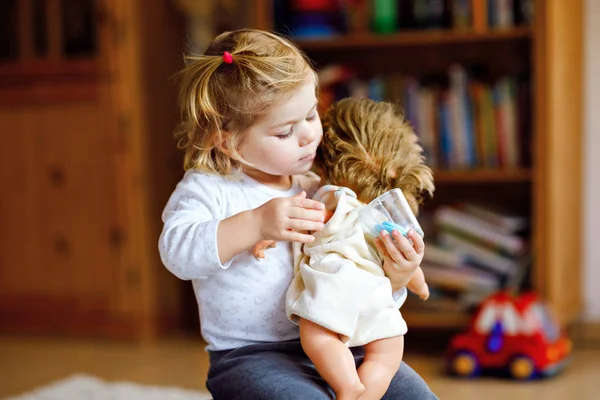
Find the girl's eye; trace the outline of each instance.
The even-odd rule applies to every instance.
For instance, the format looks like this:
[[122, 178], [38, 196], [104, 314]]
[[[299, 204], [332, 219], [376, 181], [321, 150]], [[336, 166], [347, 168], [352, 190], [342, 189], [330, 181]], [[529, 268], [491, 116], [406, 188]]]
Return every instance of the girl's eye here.
[[309, 115], [306, 119], [309, 121], [310, 121], [314, 120], [317, 116], [317, 112], [312, 113], [314, 114]]
[[290, 137], [291, 137], [292, 133], [292, 130], [288, 131], [288, 132], [284, 134], [277, 135], [276, 134], [277, 138], [284, 140], [282, 139], [286, 139]]

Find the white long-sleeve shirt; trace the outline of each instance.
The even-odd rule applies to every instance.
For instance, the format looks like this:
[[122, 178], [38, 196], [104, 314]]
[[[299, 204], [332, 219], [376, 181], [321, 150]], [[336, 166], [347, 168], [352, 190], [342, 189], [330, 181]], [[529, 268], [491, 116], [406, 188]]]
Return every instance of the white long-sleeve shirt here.
[[[162, 216], [164, 226], [159, 241], [159, 249], [162, 261], [166, 268], [182, 280], [192, 280], [199, 311], [202, 335], [208, 345], [207, 350], [224, 350], [264, 342], [274, 342], [297, 339], [299, 335], [298, 327], [287, 319], [285, 307], [286, 292], [293, 277], [293, 262], [290, 242], [278, 242], [276, 247], [266, 251], [266, 259], [258, 260], [248, 251], [242, 252], [224, 264], [219, 261], [217, 242], [217, 228], [220, 221], [241, 212], [256, 208], [274, 198], [293, 196], [304, 190], [310, 199], [319, 187], [319, 179], [313, 172], [293, 177], [291, 189], [283, 191], [270, 188], [237, 171], [228, 177], [189, 170], [184, 176], [169, 199]], [[395, 293], [395, 299], [400, 307], [406, 297], [406, 290]]]
[[188, 171], [173, 192], [163, 212], [164, 227], [159, 240], [159, 250], [164, 266], [180, 279], [192, 281], [198, 305], [203, 337], [208, 344], [207, 350], [225, 350], [259, 342], [273, 342], [297, 339], [299, 335], [297, 326], [288, 320], [285, 311], [285, 295], [293, 276], [293, 268], [290, 242], [278, 242], [276, 247], [266, 251], [267, 258], [259, 261], [248, 251], [242, 252], [223, 265], [219, 260], [217, 244], [217, 227], [220, 221], [241, 212], [256, 208], [274, 198], [292, 196], [304, 190], [310, 198], [318, 188], [319, 178], [313, 173], [293, 177], [291, 189], [284, 191], [275, 190], [259, 183], [241, 172], [236, 172], [228, 177], [192, 171]]

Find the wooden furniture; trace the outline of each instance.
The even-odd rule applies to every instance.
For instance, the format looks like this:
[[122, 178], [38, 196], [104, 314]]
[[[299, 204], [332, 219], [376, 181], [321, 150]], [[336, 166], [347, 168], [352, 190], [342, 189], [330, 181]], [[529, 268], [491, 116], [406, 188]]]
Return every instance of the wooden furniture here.
[[[161, 266], [156, 245], [160, 229], [160, 213], [181, 173], [181, 162], [172, 133], [177, 120], [177, 88], [173, 78], [182, 63], [182, 48], [185, 43], [184, 20], [171, 1], [146, 2], [123, 0], [70, 1], [66, 0], [16, 0], [2, 3], [15, 29], [0, 40], [14, 42], [14, 51], [1, 53], [0, 66], [0, 332], [40, 332], [133, 337], [152, 337], [160, 330], [180, 325], [182, 285]], [[37, 42], [46, 40], [45, 49]], [[68, 43], [77, 39], [85, 43]]]
[[[577, 318], [581, 307], [580, 278], [580, 228], [581, 168], [580, 164], [582, 81], [582, 28], [583, 4], [579, 0], [568, 4], [555, 0], [536, 0], [533, 26], [505, 29], [407, 31], [384, 35], [362, 32], [330, 39], [298, 40], [299, 44], [316, 63], [317, 67], [333, 63], [356, 66], [365, 74], [379, 74], [396, 72], [420, 74], [456, 63], [484, 63], [493, 69], [507, 73], [526, 70], [533, 76], [533, 128], [528, 141], [532, 148], [532, 166], [501, 170], [435, 171], [437, 189], [432, 206], [456, 199], [493, 198], [509, 204], [511, 208], [528, 213], [533, 221], [532, 244], [534, 257], [533, 286], [552, 306], [560, 322], [566, 324]], [[403, 310], [409, 326], [429, 328], [454, 328], [466, 325], [469, 316], [459, 313], [412, 313]], [[273, 18], [271, 0], [258, 1], [256, 12], [257, 27], [271, 30], [277, 25]]]
[[[181, 65], [186, 42], [185, 23], [174, 1], [109, 0], [81, 1], [83, 17], [93, 20], [89, 44], [67, 45], [63, 32], [74, 27], [65, 27], [65, 6], [76, 4], [68, 0], [15, 0], [2, 3], [11, 12], [0, 33], [12, 39], [13, 47], [0, 49], [0, 332], [42, 332], [146, 338], [197, 324], [197, 311], [189, 282], [180, 282], [161, 266], [156, 245], [161, 226], [160, 213], [182, 172], [181, 156], [171, 135], [177, 121], [176, 84], [172, 79]], [[580, 263], [579, 250], [581, 177], [580, 156], [581, 137], [582, 1], [537, 0], [535, 26], [499, 32], [406, 32], [383, 38], [368, 35], [331, 41], [308, 41], [300, 43], [317, 62], [352, 60], [369, 64], [382, 49], [399, 58], [392, 64], [408, 72], [449, 62], [485, 58], [500, 68], [529, 68], [535, 77], [534, 124], [531, 140], [534, 156], [532, 167], [511, 170], [441, 171], [436, 175], [439, 189], [435, 201], [443, 201], [445, 195], [470, 197], [478, 187], [505, 197], [530, 212], [534, 220], [535, 288], [551, 303], [562, 323], [573, 321], [580, 311]], [[466, 315], [406, 315], [410, 326], [433, 327], [457, 327], [466, 324]], [[273, 25], [269, 0], [256, 0], [249, 6], [255, 27], [270, 29]], [[503, 52], [524, 56], [520, 60], [496, 55]], [[44, 35], [48, 40], [45, 45], [35, 41]], [[42, 3], [45, 10], [33, 12]]]

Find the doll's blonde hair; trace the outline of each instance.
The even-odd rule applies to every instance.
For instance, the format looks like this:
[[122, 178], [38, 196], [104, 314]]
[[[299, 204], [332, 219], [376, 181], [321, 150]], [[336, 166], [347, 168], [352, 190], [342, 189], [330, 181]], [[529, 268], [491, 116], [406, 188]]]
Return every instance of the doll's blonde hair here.
[[323, 118], [323, 138], [315, 160], [315, 168], [329, 184], [348, 187], [355, 191], [360, 201], [367, 203], [384, 193], [395, 188], [402, 189], [413, 212], [417, 213], [423, 191], [432, 195], [434, 190], [433, 175], [431, 169], [425, 165], [422, 147], [418, 144], [418, 138], [409, 124], [404, 118], [401, 109], [394, 104], [366, 99], [346, 98], [331, 106], [326, 112]]
[[[310, 74], [316, 75], [308, 59], [296, 46], [286, 39], [270, 32], [248, 29], [222, 33], [216, 37], [203, 55], [190, 55], [185, 58], [188, 64], [181, 72], [180, 106], [181, 110], [181, 122], [176, 132], [179, 147], [185, 151], [184, 168], [226, 175], [230, 173], [232, 168], [244, 162], [237, 151], [245, 132], [261, 118], [275, 102], [281, 101], [305, 83]], [[225, 51], [232, 55], [232, 63], [226, 63], [223, 57]]]

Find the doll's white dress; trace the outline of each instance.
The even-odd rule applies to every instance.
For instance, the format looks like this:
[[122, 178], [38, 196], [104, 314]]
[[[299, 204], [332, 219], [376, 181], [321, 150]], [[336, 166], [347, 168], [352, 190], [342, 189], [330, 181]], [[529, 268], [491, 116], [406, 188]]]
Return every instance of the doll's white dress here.
[[300, 316], [339, 334], [342, 340], [350, 347], [363, 345], [377, 340], [406, 334], [407, 327], [392, 293], [392, 287], [382, 268], [382, 260], [377, 251], [372, 236], [364, 234], [363, 229], [358, 219], [360, 210], [364, 206], [350, 189], [331, 185], [321, 187], [313, 199], [321, 201], [334, 213], [322, 231], [314, 233], [315, 241], [307, 244], [293, 243], [294, 265], [294, 278], [288, 290], [286, 300], [286, 312], [291, 321], [297, 323]]

